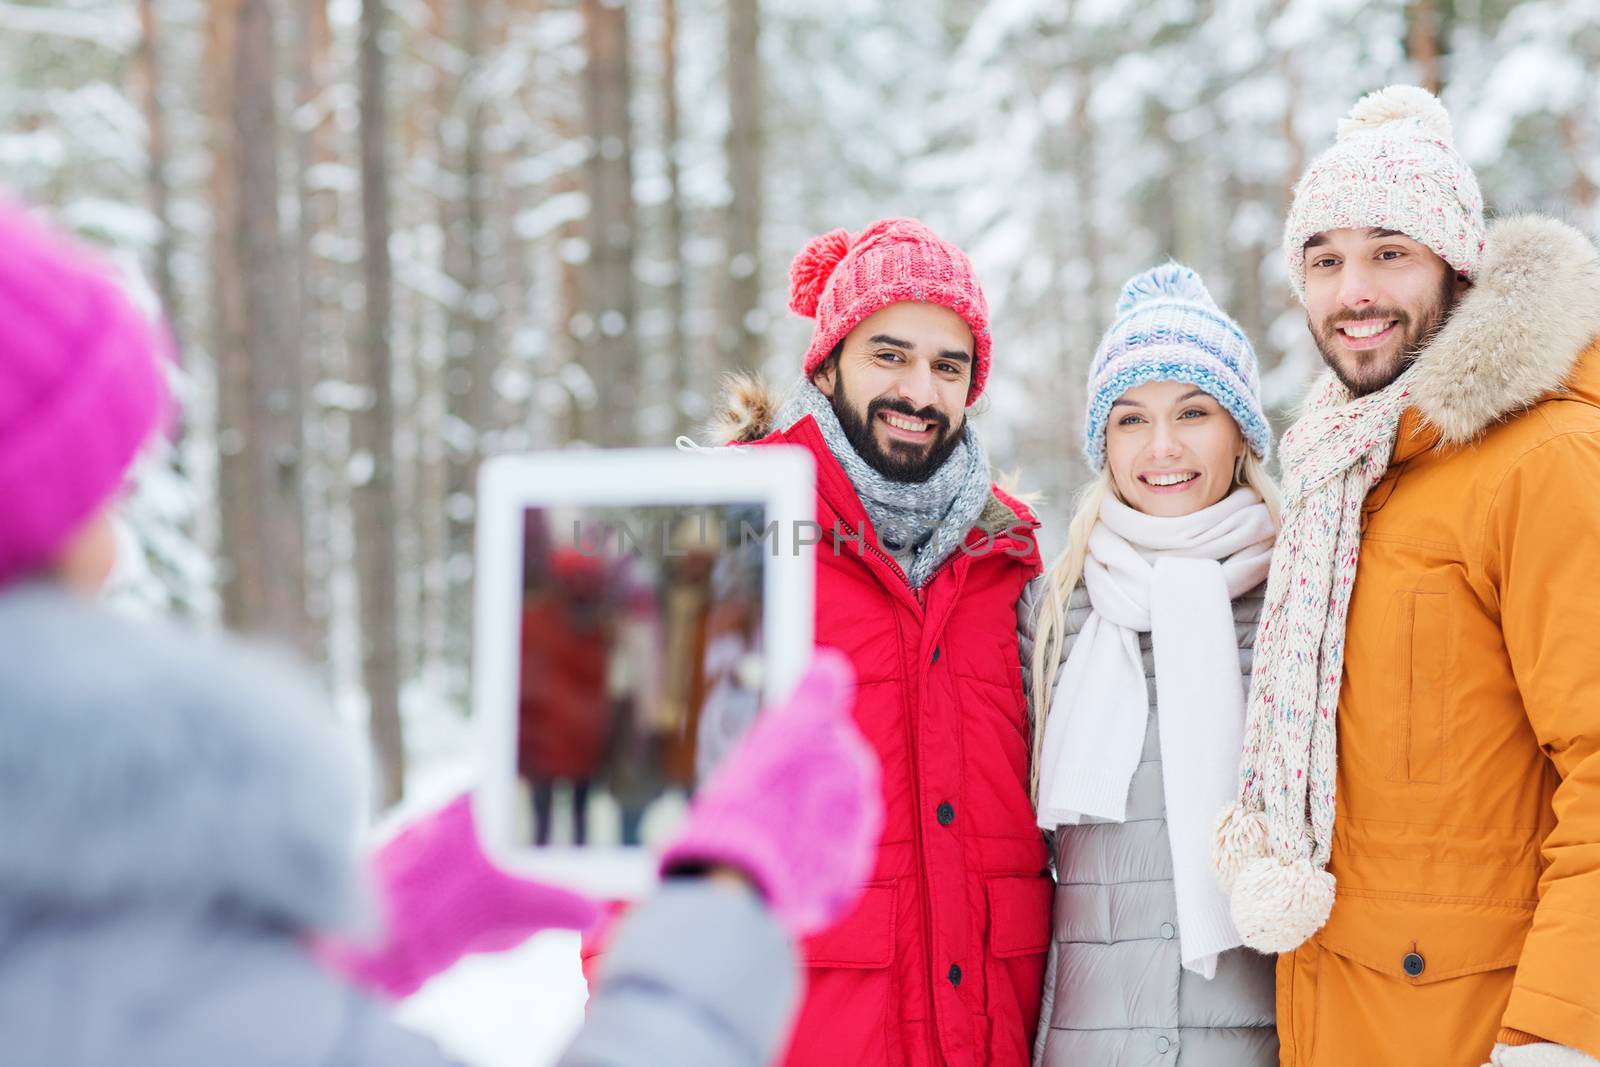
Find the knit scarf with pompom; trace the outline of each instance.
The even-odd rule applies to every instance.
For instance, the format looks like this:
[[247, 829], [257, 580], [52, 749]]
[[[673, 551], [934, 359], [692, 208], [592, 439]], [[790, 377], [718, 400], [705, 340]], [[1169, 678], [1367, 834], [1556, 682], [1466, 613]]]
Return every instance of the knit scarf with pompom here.
[[1401, 414], [1409, 404], [1411, 371], [1382, 390], [1357, 399], [1330, 373], [1317, 383], [1302, 415], [1281, 441], [1284, 507], [1257, 637], [1237, 801], [1222, 814], [1212, 854], [1239, 933], [1246, 945], [1264, 952], [1284, 953], [1303, 943], [1326, 922], [1334, 901], [1334, 878], [1328, 871], [1335, 811], [1336, 712], [1344, 655], [1346, 622], [1359, 553], [1361, 511], [1368, 491], [1382, 478], [1392, 454]]

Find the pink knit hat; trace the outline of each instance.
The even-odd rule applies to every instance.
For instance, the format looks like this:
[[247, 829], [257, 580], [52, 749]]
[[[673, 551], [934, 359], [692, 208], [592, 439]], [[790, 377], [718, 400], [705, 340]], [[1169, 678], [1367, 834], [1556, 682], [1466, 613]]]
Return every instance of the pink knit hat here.
[[839, 341], [864, 319], [887, 306], [902, 302], [930, 302], [945, 306], [965, 318], [975, 337], [975, 365], [967, 402], [969, 406], [981, 395], [989, 371], [991, 343], [986, 302], [967, 257], [959, 248], [941, 239], [923, 224], [912, 218], [889, 218], [874, 223], [854, 238], [842, 228], [812, 239], [791, 264], [790, 311], [816, 320], [817, 325], [804, 361], [804, 374], [810, 377]]
[[77, 529], [117, 492], [137, 452], [165, 418], [169, 403], [161, 363], [170, 348], [164, 332], [131, 304], [109, 271], [83, 250], [30, 217], [19, 204], [0, 202], [0, 338], [0, 551], [0, 586], [53, 560]]

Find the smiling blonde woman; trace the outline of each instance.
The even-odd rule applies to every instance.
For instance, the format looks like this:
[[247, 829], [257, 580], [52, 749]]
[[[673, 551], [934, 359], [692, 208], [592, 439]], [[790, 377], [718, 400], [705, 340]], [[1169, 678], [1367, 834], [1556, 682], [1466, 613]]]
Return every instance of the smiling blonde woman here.
[[1242, 741], [1250, 659], [1277, 523], [1277, 492], [1265, 470], [1272, 434], [1260, 406], [1256, 357], [1241, 329], [1217, 307], [1196, 273], [1175, 263], [1131, 278], [1091, 367], [1084, 453], [1097, 476], [1082, 493], [1062, 555], [1028, 589], [1019, 608], [1024, 675], [1033, 717], [1033, 785], [1040, 826], [1050, 833], [1057, 880], [1053, 927], [1035, 1061], [1046, 1065], [1171, 1063], [1189, 1067], [1264, 1067], [1277, 1062], [1272, 959], [1243, 948], [1208, 859], [1215, 813], [1234, 795]]

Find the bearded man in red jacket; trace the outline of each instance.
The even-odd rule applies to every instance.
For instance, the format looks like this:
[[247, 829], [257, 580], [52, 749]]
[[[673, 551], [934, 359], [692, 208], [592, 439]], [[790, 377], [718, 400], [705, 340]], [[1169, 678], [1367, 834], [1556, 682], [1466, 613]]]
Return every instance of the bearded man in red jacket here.
[[874, 876], [860, 906], [840, 924], [805, 943], [809, 988], [786, 1061], [789, 1067], [1028, 1065], [1041, 994], [1053, 887], [1028, 794], [1028, 729], [1015, 626], [1015, 606], [1027, 581], [1041, 570], [1032, 513], [993, 484], [987, 457], [966, 415], [984, 388], [992, 356], [987, 307], [966, 255], [913, 219], [887, 219], [853, 237], [840, 229], [811, 241], [791, 268], [791, 310], [817, 321], [801, 381], [780, 405], [753, 382], [741, 381], [730, 395], [724, 435], [744, 443], [797, 445], [811, 450], [817, 467], [817, 641], [848, 653], [860, 678], [856, 718], [883, 763], [887, 818]]

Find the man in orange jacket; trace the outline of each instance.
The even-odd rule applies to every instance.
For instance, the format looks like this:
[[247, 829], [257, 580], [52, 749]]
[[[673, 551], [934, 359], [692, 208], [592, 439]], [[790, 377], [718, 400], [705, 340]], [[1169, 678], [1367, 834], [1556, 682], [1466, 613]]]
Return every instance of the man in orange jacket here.
[[1600, 595], [1600, 256], [1588, 239], [1558, 221], [1528, 216], [1485, 225], [1476, 179], [1453, 147], [1450, 121], [1438, 101], [1420, 88], [1396, 87], [1363, 98], [1298, 185], [1284, 235], [1290, 275], [1328, 369], [1282, 447], [1287, 507], [1256, 656], [1240, 801], [1219, 829], [1219, 868], [1247, 943], [1278, 953], [1278, 1024], [1285, 1067], [1392, 1064], [1596, 1067], [1600, 1053], [1600, 739]]

